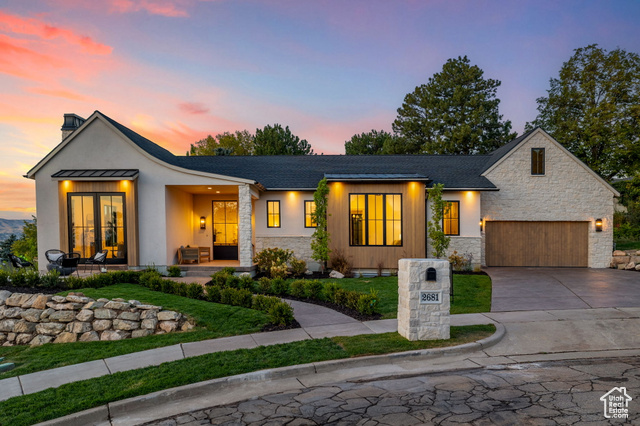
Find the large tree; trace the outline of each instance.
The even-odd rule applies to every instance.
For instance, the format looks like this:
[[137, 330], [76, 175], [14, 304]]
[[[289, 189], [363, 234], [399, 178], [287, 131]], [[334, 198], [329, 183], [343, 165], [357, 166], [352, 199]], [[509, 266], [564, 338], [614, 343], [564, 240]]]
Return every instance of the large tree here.
[[531, 123], [527, 123], [527, 129], [539, 125], [590, 167], [606, 179], [610, 179], [616, 176], [627, 176], [640, 169], [640, 58], [637, 54], [618, 49], [608, 52], [594, 44], [583, 48], [576, 49], [574, 55], [560, 68], [559, 78], [551, 78], [547, 97], [537, 98], [539, 116]]
[[234, 133], [226, 132], [218, 134], [214, 137], [210, 135], [203, 139], [191, 144], [189, 155], [252, 155], [253, 151], [253, 142], [254, 136], [247, 130], [235, 131]]
[[515, 137], [516, 133], [511, 133], [511, 121], [503, 121], [498, 109], [500, 101], [496, 96], [497, 89], [501, 84], [500, 80], [484, 79], [482, 69], [475, 65], [471, 65], [469, 59], [466, 56], [448, 60], [444, 65], [442, 71], [433, 75], [426, 84], [420, 85], [412, 92], [406, 95], [402, 107], [397, 110], [398, 115], [393, 124], [393, 131], [405, 138], [408, 143], [421, 146], [421, 151], [428, 154], [482, 154], [492, 151]]
[[395, 154], [411, 154], [419, 152], [420, 147], [418, 146], [407, 144], [403, 137], [390, 133], [383, 130], [371, 130], [370, 132], [353, 135], [350, 140], [345, 142], [345, 155], [368, 155]]
[[256, 133], [254, 139], [254, 155], [310, 155], [314, 154], [311, 146], [306, 140], [292, 134], [288, 126], [284, 128], [279, 124], [275, 124], [274, 126], [268, 125], [261, 129], [256, 129]]

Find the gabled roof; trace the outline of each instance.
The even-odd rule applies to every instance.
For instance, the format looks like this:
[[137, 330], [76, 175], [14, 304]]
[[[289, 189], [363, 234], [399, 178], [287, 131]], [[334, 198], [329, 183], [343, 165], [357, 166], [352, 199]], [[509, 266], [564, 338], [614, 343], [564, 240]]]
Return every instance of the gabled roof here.
[[489, 159], [483, 168], [482, 173], [486, 171], [492, 166], [506, 155], [519, 144], [537, 129], [539, 128], [537, 127], [512, 140], [489, 154]]

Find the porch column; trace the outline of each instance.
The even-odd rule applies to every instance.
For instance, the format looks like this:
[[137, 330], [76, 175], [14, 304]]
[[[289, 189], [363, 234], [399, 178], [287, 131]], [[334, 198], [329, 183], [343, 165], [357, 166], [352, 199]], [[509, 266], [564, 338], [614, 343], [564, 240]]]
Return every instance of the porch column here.
[[252, 251], [252, 232], [251, 219], [252, 207], [250, 189], [248, 184], [241, 184], [238, 188], [239, 232], [238, 238], [239, 250], [239, 261], [241, 267], [249, 267], [253, 266]]

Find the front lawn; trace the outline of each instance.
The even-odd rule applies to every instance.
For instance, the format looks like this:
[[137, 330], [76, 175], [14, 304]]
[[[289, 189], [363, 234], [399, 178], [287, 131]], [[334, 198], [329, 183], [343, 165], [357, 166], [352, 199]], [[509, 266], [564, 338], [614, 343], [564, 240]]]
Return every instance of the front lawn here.
[[621, 240], [616, 242], [616, 250], [640, 250], [640, 241]]
[[395, 333], [348, 337], [317, 339], [277, 345], [209, 354], [136, 370], [123, 372], [98, 378], [67, 384], [55, 389], [49, 389], [33, 394], [13, 398], [0, 403], [0, 425], [9, 424], [16, 426], [28, 425], [60, 417], [111, 402], [170, 388], [222, 377], [266, 369], [375, 354], [458, 345], [487, 337], [495, 332], [495, 325], [481, 325], [479, 326], [451, 327], [451, 340], [443, 340], [410, 342]]
[[[453, 274], [454, 296], [451, 306], [450, 314], [474, 313], [489, 312], [491, 308], [491, 281], [488, 275], [469, 275]], [[353, 290], [361, 292], [367, 292], [371, 289], [378, 291], [379, 299], [378, 311], [383, 315], [383, 319], [397, 318], [398, 292], [398, 279], [394, 276], [389, 277], [361, 278], [346, 278], [338, 280], [321, 280], [335, 282], [341, 287], [347, 290]]]
[[255, 310], [213, 303], [152, 291], [138, 285], [126, 284], [119, 284], [97, 289], [85, 289], [75, 290], [83, 293], [87, 296], [96, 299], [103, 297], [111, 299], [119, 297], [128, 300], [136, 299], [143, 303], [158, 305], [166, 309], [178, 311], [196, 320], [197, 327], [189, 332], [172, 333], [118, 341], [82, 342], [59, 344], [49, 344], [33, 348], [26, 346], [0, 347], [0, 357], [6, 357], [6, 362], [16, 363], [16, 368], [8, 372], [0, 374], [0, 379], [63, 366], [126, 354], [181, 343], [259, 332], [268, 322], [267, 315]]

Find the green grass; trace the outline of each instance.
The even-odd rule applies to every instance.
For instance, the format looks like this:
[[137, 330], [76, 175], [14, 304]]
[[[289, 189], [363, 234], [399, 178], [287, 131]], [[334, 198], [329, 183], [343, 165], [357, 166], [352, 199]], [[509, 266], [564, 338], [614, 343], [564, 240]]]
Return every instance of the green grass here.
[[[453, 278], [454, 288], [454, 297], [451, 307], [451, 314], [490, 312], [491, 306], [491, 281], [488, 275], [466, 275], [454, 274]], [[362, 292], [367, 292], [371, 289], [377, 290], [379, 294], [379, 312], [383, 315], [383, 319], [397, 318], [398, 291], [397, 277], [376, 277], [374, 278], [348, 278], [337, 280], [322, 280], [335, 282], [344, 289]]]
[[167, 363], [157, 366], [140, 369], [64, 385], [58, 388], [45, 390], [37, 393], [13, 398], [0, 403], [0, 425], [10, 424], [14, 426], [28, 425], [56, 418], [111, 402], [170, 388], [222, 377], [271, 368], [382, 353], [456, 345], [486, 337], [496, 331], [493, 325], [477, 326], [451, 327], [452, 339], [445, 341], [408, 342], [396, 333], [363, 336], [317, 339], [278, 345], [210, 354]]
[[633, 241], [623, 240], [621, 241], [617, 241], [616, 244], [616, 250], [640, 250], [640, 241]]
[[159, 305], [166, 309], [178, 311], [189, 316], [195, 320], [198, 327], [190, 332], [157, 335], [140, 338], [106, 342], [81, 342], [62, 344], [50, 344], [32, 348], [25, 346], [0, 347], [0, 357], [6, 357], [6, 362], [16, 363], [16, 368], [0, 375], [0, 379], [58, 367], [136, 352], [149, 349], [181, 343], [259, 332], [268, 321], [267, 315], [255, 310], [218, 304], [157, 292], [132, 284], [120, 284], [98, 289], [88, 289], [74, 290], [82, 292], [87, 296], [96, 299], [103, 297], [111, 299], [119, 297], [129, 300], [134, 299], [149, 304]]

